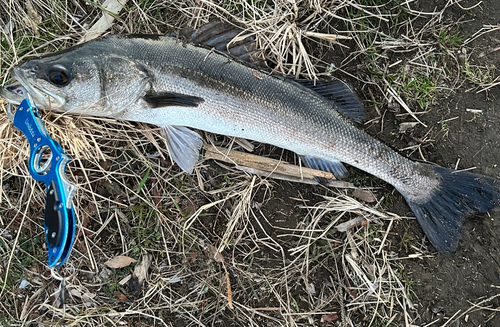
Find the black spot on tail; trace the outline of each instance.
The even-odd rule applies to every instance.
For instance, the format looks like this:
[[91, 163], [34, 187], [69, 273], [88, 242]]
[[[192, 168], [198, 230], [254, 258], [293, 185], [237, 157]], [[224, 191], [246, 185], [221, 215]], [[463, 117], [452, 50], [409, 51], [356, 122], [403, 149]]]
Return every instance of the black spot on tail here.
[[465, 172], [455, 172], [452, 170], [440, 167], [433, 167], [434, 171], [443, 179], [439, 188], [428, 201], [422, 203], [406, 200], [416, 216], [422, 228], [429, 239], [438, 252], [451, 252], [457, 249], [461, 235], [463, 223], [466, 217], [476, 214], [482, 214], [492, 209], [499, 203], [500, 195], [500, 180], [487, 176]]

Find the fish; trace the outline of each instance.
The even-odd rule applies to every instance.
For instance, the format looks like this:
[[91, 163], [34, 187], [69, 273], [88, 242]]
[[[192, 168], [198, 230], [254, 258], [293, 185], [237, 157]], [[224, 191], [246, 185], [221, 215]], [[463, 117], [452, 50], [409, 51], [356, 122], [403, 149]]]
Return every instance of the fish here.
[[[344, 163], [357, 168], [390, 183], [404, 197], [430, 242], [438, 252], [453, 252], [458, 248], [464, 221], [469, 216], [488, 212], [498, 204], [500, 199], [500, 184], [496, 178], [469, 172], [459, 172], [442, 167], [410, 160], [356, 126], [364, 117], [364, 107], [350, 87], [338, 80], [319, 81], [297, 80], [281, 76], [252, 63], [251, 57], [256, 53], [256, 47], [245, 41], [229, 46], [238, 33], [225, 31], [220, 25], [214, 24], [189, 33], [186, 43], [177, 35], [110, 35], [71, 47], [65, 50], [29, 60], [13, 68], [11, 73], [17, 82], [0, 88], [0, 96], [17, 105], [29, 94], [39, 108], [68, 114], [103, 117], [147, 123], [159, 126], [166, 139], [167, 148], [172, 159], [186, 173], [192, 172], [203, 143], [201, 137], [193, 129], [257, 141], [292, 151], [299, 156], [304, 166], [330, 172], [340, 179], [349, 175]], [[212, 37], [206, 37], [205, 31], [212, 31]]]

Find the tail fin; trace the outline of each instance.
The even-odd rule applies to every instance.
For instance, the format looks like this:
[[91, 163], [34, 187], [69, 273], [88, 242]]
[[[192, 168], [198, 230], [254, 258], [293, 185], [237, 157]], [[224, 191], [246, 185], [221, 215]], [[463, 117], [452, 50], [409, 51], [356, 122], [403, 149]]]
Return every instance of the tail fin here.
[[476, 214], [484, 213], [492, 209], [499, 203], [500, 197], [500, 180], [487, 176], [465, 172], [456, 172], [452, 170], [440, 167], [433, 167], [435, 173], [441, 177], [441, 183], [439, 188], [428, 201], [413, 201], [406, 199], [425, 233], [438, 252], [451, 252], [456, 250], [458, 246], [461, 234], [463, 223], [466, 217]]

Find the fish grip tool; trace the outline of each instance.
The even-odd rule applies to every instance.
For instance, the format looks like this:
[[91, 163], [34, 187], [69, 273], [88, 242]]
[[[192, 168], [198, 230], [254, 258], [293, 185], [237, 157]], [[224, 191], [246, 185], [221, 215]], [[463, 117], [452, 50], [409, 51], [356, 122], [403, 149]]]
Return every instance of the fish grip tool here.
[[37, 106], [28, 99], [24, 99], [13, 114], [10, 102], [7, 108], [7, 115], [17, 129], [24, 133], [30, 144], [29, 171], [31, 175], [35, 180], [44, 182], [46, 186], [46, 204], [44, 214], [44, 224], [45, 236], [48, 248], [48, 267], [53, 268], [60, 267], [68, 258], [73, 246], [76, 227], [74, 210], [72, 200], [77, 188], [66, 179], [65, 169], [70, 159], [64, 152], [60, 144], [49, 136], [43, 123], [39, 116]]

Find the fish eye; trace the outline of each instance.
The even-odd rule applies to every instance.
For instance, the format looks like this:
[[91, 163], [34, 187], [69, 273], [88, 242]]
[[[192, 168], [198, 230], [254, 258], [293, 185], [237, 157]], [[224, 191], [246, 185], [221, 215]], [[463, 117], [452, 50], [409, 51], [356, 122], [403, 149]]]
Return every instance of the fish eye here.
[[70, 81], [71, 77], [70, 73], [63, 67], [59, 65], [56, 65], [49, 68], [48, 75], [49, 81], [53, 84], [59, 86], [63, 86], [67, 85]]

